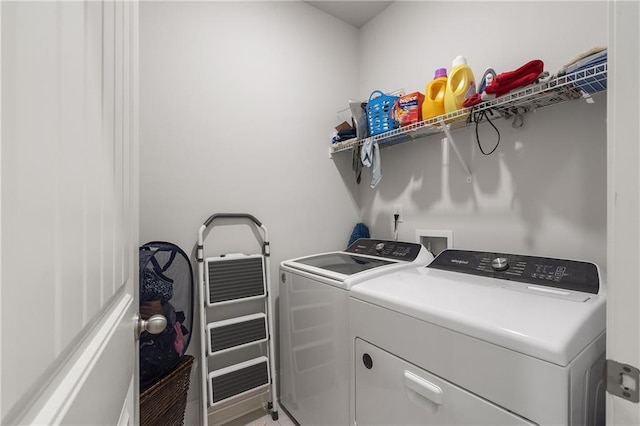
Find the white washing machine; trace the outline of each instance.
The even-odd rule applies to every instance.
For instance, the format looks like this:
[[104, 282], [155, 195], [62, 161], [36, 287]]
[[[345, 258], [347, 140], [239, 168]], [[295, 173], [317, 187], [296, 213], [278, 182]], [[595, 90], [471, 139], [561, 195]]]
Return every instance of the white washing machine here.
[[349, 421], [350, 358], [348, 300], [348, 290], [367, 280], [397, 271], [424, 266], [433, 260], [433, 256], [422, 245], [414, 243], [368, 239], [359, 239], [344, 251], [331, 252], [284, 261], [280, 267], [279, 326], [280, 350], [280, 404], [298, 423], [305, 426], [324, 425], [347, 425]]
[[604, 425], [604, 381], [606, 298], [598, 267], [591, 263], [539, 257], [457, 250], [445, 250], [427, 267], [404, 271], [369, 280], [351, 290], [349, 305], [354, 377], [351, 396], [355, 400], [349, 421], [358, 425]]

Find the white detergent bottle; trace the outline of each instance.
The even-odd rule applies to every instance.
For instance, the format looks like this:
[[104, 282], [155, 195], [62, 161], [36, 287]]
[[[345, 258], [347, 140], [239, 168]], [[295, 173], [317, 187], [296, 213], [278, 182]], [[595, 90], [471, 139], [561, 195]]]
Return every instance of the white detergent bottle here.
[[445, 112], [449, 113], [463, 108], [463, 102], [469, 97], [476, 93], [476, 89], [475, 78], [471, 69], [467, 64], [466, 59], [462, 56], [457, 56], [453, 61], [451, 70], [448, 76], [447, 83], [447, 87], [444, 100]]

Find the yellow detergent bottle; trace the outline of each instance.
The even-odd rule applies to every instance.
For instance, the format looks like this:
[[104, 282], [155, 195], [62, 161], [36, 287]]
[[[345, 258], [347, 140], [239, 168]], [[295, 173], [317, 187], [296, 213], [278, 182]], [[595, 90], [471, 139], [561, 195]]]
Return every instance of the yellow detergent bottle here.
[[457, 56], [453, 61], [451, 70], [447, 80], [447, 88], [444, 101], [445, 107], [445, 112], [449, 113], [457, 110], [463, 108], [463, 103], [465, 99], [476, 93], [475, 79], [471, 68], [467, 65], [466, 60], [463, 56]]
[[434, 79], [426, 85], [424, 102], [422, 108], [422, 120], [426, 120], [437, 116], [445, 114], [445, 107], [444, 102], [447, 84], [447, 73], [446, 68], [440, 68], [435, 71]]

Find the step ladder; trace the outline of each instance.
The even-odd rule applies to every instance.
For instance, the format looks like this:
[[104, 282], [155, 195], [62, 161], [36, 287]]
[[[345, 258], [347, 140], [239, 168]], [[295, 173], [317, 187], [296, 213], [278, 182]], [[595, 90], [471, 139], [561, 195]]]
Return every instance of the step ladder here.
[[[254, 396], [262, 391], [268, 392], [268, 405], [273, 421], [278, 419], [275, 372], [274, 333], [270, 281], [268, 228], [252, 215], [241, 213], [218, 213], [209, 217], [199, 229], [196, 250], [196, 258], [198, 266], [198, 284], [200, 323], [201, 407], [204, 426], [208, 425], [209, 410], [231, 402], [241, 402], [243, 398]], [[240, 219], [248, 222], [259, 231], [256, 235], [262, 240], [262, 254], [232, 254], [216, 257], [204, 257], [204, 242], [208, 233], [218, 219]], [[253, 345], [261, 345], [263, 355], [210, 371], [210, 358], [229, 353]], [[263, 310], [220, 320], [211, 320], [211, 311], [226, 305], [239, 304], [254, 300], [263, 300]]]

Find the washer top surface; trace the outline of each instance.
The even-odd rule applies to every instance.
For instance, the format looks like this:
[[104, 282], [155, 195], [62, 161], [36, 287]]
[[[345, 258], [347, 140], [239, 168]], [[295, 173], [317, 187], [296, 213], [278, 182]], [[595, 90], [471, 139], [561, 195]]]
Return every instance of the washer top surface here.
[[[581, 274], [582, 266], [591, 265], [599, 282], [599, 273], [595, 265], [581, 262], [544, 258], [525, 257], [534, 269], [535, 277], [527, 278], [523, 272], [529, 272], [528, 265], [516, 279], [505, 275], [506, 271], [517, 272], [516, 263], [509, 264], [514, 255], [494, 254], [456, 250], [461, 256], [451, 256], [451, 251], [445, 250], [427, 267], [408, 269], [372, 279], [353, 288], [350, 293], [350, 297], [374, 304], [487, 342], [559, 365], [565, 366], [583, 349], [605, 331], [606, 317], [606, 298], [604, 287], [591, 283], [583, 288], [590, 288], [591, 292], [562, 288], [562, 279], [554, 280], [555, 273], [541, 278], [536, 273], [537, 267], [553, 264], [554, 268], [565, 268], [567, 279], [571, 278], [569, 287], [575, 286], [575, 281], [593, 280], [591, 273]], [[489, 258], [490, 269], [472, 262], [464, 264], [472, 256], [481, 259]], [[448, 262], [454, 259], [454, 271], [445, 266], [443, 259]], [[553, 285], [543, 285], [545, 281], [553, 281]], [[465, 267], [475, 270], [462, 272]]]
[[339, 251], [324, 253], [283, 261], [280, 267], [286, 270], [295, 270], [321, 279], [328, 284], [347, 289], [354, 285], [383, 274], [412, 267], [425, 266], [433, 260], [433, 255], [420, 244], [415, 243], [369, 239], [359, 239], [344, 251]]

